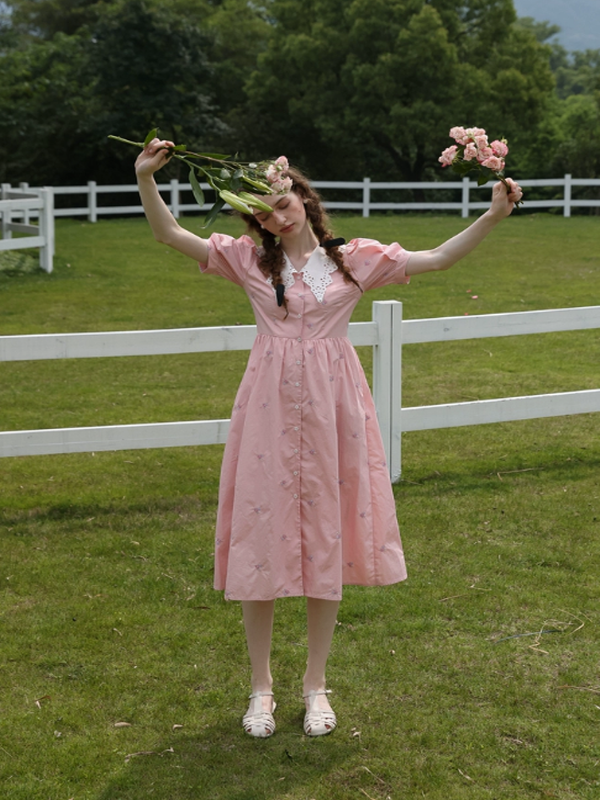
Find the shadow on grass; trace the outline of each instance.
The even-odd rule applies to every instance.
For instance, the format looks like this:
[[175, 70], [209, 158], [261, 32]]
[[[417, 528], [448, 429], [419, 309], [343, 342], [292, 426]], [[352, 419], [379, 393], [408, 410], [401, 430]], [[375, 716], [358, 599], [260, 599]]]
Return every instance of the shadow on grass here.
[[179, 496], [172, 498], [155, 498], [138, 502], [104, 503], [94, 502], [83, 504], [60, 501], [51, 501], [44, 505], [18, 509], [7, 509], [0, 512], [0, 521], [7, 525], [23, 523], [69, 522], [94, 521], [99, 525], [106, 519], [114, 520], [123, 519], [123, 524], [139, 516], [177, 514], [181, 519], [216, 509], [216, 497], [211, 497], [206, 501], [204, 497], [190, 496]]
[[440, 471], [422, 473], [421, 475], [409, 472], [411, 480], [403, 477], [393, 486], [395, 488], [415, 486], [420, 487], [434, 487], [437, 493], [456, 493], [457, 488], [462, 492], [468, 492], [472, 490], [508, 490], [512, 488], [511, 482], [520, 478], [543, 478], [553, 482], [559, 481], [563, 483], [569, 482], [576, 483], [589, 477], [592, 471], [596, 474], [600, 466], [600, 459], [593, 453], [564, 455], [554, 460], [539, 460], [531, 459], [527, 462], [502, 464], [483, 463], [476, 466], [469, 462], [462, 469], [440, 467]]
[[303, 787], [307, 797], [314, 795], [320, 785], [330, 782], [332, 774], [340, 769], [343, 763], [355, 755], [356, 743], [338, 731], [334, 735], [313, 740], [302, 735], [302, 715], [278, 721], [279, 729], [269, 740], [252, 739], [243, 734], [240, 721], [235, 721], [237, 728], [233, 728], [228, 714], [227, 724], [212, 726], [193, 737], [181, 738], [176, 736], [168, 743], [158, 744], [152, 752], [129, 755], [121, 773], [98, 795], [97, 800], [145, 800], [149, 797], [195, 800], [200, 797], [216, 800], [275, 800]]

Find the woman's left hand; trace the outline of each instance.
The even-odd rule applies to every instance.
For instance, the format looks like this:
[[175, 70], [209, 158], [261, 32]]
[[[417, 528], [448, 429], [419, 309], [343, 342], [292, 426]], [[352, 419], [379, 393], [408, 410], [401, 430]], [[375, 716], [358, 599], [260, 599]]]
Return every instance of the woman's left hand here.
[[493, 215], [502, 218], [509, 216], [512, 212], [516, 203], [522, 199], [523, 195], [521, 187], [511, 178], [506, 178], [506, 183], [511, 191], [507, 191], [507, 187], [503, 182], [499, 182], [494, 185], [492, 195], [492, 202], [490, 210]]

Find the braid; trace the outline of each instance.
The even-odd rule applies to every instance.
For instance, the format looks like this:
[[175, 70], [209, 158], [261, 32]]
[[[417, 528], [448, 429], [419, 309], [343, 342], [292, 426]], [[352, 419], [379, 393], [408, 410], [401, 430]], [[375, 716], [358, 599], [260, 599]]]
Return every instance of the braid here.
[[[307, 218], [320, 244], [334, 238], [330, 226], [330, 222], [320, 197], [310, 184], [307, 177], [295, 168], [289, 168], [284, 176], [292, 178], [293, 184], [292, 191], [301, 197], [305, 205]], [[250, 230], [256, 232], [262, 241], [263, 251], [259, 261], [259, 267], [267, 277], [271, 277], [274, 290], [283, 283], [281, 274], [285, 264], [283, 251], [280, 244], [273, 235], [262, 227], [254, 215], [241, 214]], [[362, 292], [362, 288], [344, 262], [343, 255], [339, 247], [335, 246], [327, 249], [327, 255], [336, 265], [346, 282], [355, 284]], [[283, 294], [283, 305], [288, 317], [287, 300]]]
[[[242, 215], [249, 228], [258, 234], [261, 239], [263, 247], [263, 252], [259, 262], [259, 267], [267, 277], [271, 277], [274, 290], [283, 283], [281, 275], [285, 265], [283, 250], [273, 234], [263, 228], [254, 216]], [[286, 317], [288, 316], [287, 301], [284, 293], [282, 304], [286, 311]]]

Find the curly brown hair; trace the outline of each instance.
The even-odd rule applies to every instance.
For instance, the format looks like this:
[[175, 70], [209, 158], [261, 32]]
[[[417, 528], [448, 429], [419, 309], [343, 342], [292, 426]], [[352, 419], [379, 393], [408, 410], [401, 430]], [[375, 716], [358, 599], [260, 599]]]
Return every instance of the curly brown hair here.
[[[290, 166], [281, 177], [291, 177], [293, 181], [292, 191], [299, 195], [305, 204], [307, 218], [318, 240], [321, 245], [334, 238], [329, 219], [319, 195], [311, 185], [307, 177], [300, 170]], [[271, 277], [274, 289], [283, 283], [281, 274], [285, 265], [283, 249], [273, 234], [261, 227], [259, 222], [254, 215], [241, 214], [243, 218], [251, 231], [256, 232], [262, 241], [263, 251], [258, 265], [267, 277]], [[327, 254], [340, 270], [345, 281], [354, 284], [362, 291], [360, 285], [344, 262], [343, 255], [338, 246], [334, 246], [327, 249]], [[283, 305], [287, 313], [287, 301], [283, 294]]]

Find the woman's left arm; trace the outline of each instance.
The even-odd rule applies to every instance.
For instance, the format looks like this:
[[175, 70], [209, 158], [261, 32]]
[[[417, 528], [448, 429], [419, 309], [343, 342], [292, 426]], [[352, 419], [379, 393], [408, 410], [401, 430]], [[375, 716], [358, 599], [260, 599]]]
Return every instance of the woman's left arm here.
[[512, 191], [508, 194], [504, 183], [498, 182], [493, 189], [491, 208], [466, 229], [434, 249], [423, 251], [416, 251], [411, 254], [406, 267], [406, 274], [410, 276], [427, 272], [447, 269], [474, 250], [496, 226], [501, 221], [511, 214], [515, 204], [523, 194], [516, 184]]

